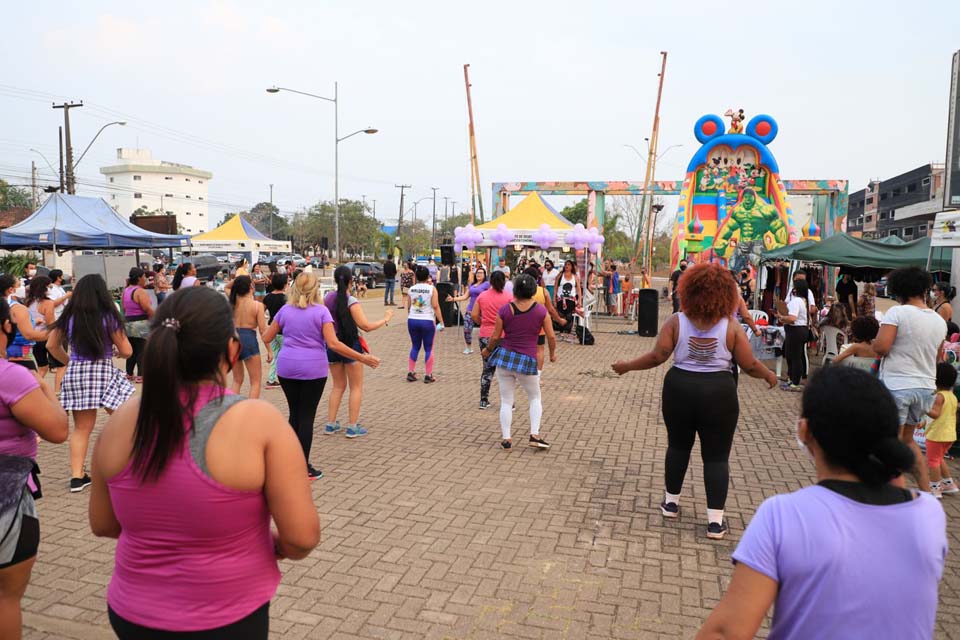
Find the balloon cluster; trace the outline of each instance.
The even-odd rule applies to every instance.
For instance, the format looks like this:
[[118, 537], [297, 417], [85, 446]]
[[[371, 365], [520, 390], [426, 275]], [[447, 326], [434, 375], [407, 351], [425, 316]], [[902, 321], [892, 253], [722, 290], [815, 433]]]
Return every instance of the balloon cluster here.
[[540, 225], [539, 229], [531, 235], [532, 240], [543, 250], [547, 250], [554, 246], [558, 238], [558, 234], [552, 230], [548, 224], [545, 223]]
[[500, 223], [494, 231], [490, 234], [490, 238], [498, 247], [502, 249], [508, 246], [513, 239], [515, 234], [504, 223]]
[[454, 246], [455, 252], [460, 253], [463, 247], [473, 250], [479, 243], [483, 241], [483, 236], [482, 232], [476, 229], [473, 224], [469, 224], [464, 227], [457, 226], [454, 231]]
[[595, 226], [588, 229], [587, 236], [587, 246], [590, 253], [597, 254], [604, 243], [605, 239], [599, 232]]
[[582, 250], [587, 247], [591, 253], [597, 253], [603, 244], [605, 240], [603, 236], [599, 234], [598, 230], [594, 226], [587, 230], [582, 223], [577, 223], [571, 231], [566, 234], [565, 239], [565, 244], [572, 247], [576, 250]]
[[582, 250], [587, 246], [588, 236], [586, 229], [582, 223], [577, 223], [571, 231], [566, 234], [565, 239], [565, 244], [572, 247], [576, 250]]

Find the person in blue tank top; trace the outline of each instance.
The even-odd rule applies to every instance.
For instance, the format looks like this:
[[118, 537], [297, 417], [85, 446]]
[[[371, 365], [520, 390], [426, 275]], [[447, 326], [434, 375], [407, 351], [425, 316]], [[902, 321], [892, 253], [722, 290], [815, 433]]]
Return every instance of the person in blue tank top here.
[[620, 375], [635, 370], [645, 370], [661, 365], [673, 354], [674, 364], [664, 378], [662, 394], [662, 412], [668, 435], [665, 469], [665, 495], [660, 507], [664, 518], [678, 518], [679, 500], [695, 437], [699, 436], [707, 502], [707, 538], [722, 539], [728, 530], [723, 515], [729, 481], [729, 455], [739, 415], [737, 385], [732, 370], [734, 360], [750, 376], [765, 380], [772, 389], [777, 383], [776, 375], [754, 357], [746, 334], [731, 317], [739, 296], [737, 284], [724, 268], [713, 264], [699, 264], [687, 269], [679, 284], [680, 313], [672, 315], [662, 327], [653, 351], [633, 360], [616, 362], [611, 367]]

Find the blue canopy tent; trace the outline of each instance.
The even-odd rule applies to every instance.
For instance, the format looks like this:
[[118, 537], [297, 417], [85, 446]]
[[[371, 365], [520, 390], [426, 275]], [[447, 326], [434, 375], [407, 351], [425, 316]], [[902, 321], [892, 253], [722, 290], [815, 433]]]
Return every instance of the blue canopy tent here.
[[158, 234], [138, 227], [122, 217], [102, 199], [57, 193], [51, 196], [40, 208], [23, 221], [0, 231], [0, 247], [7, 250], [30, 249], [57, 251], [103, 249], [145, 249], [189, 246], [189, 236]]

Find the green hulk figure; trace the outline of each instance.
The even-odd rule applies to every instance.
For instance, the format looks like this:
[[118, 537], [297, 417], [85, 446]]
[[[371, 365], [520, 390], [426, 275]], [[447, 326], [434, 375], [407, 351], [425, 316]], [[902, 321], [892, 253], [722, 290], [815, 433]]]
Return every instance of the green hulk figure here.
[[754, 189], [745, 187], [740, 203], [730, 211], [730, 218], [725, 224], [722, 231], [715, 241], [713, 248], [716, 255], [723, 256], [734, 233], [740, 229], [740, 238], [735, 250], [729, 261], [730, 268], [737, 273], [749, 264], [757, 264], [764, 248], [763, 239], [767, 231], [773, 235], [777, 247], [786, 245], [788, 241], [788, 230], [775, 207], [758, 198]]

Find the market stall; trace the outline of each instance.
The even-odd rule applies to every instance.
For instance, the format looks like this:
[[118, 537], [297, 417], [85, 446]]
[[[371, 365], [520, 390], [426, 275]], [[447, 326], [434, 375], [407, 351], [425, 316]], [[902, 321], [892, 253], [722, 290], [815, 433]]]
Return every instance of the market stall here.
[[193, 236], [190, 241], [193, 252], [234, 252], [250, 254], [250, 264], [258, 262], [260, 252], [283, 252], [290, 253], [292, 244], [288, 241], [273, 240], [259, 231], [251, 224], [242, 218], [241, 214], [237, 214], [213, 230]]

